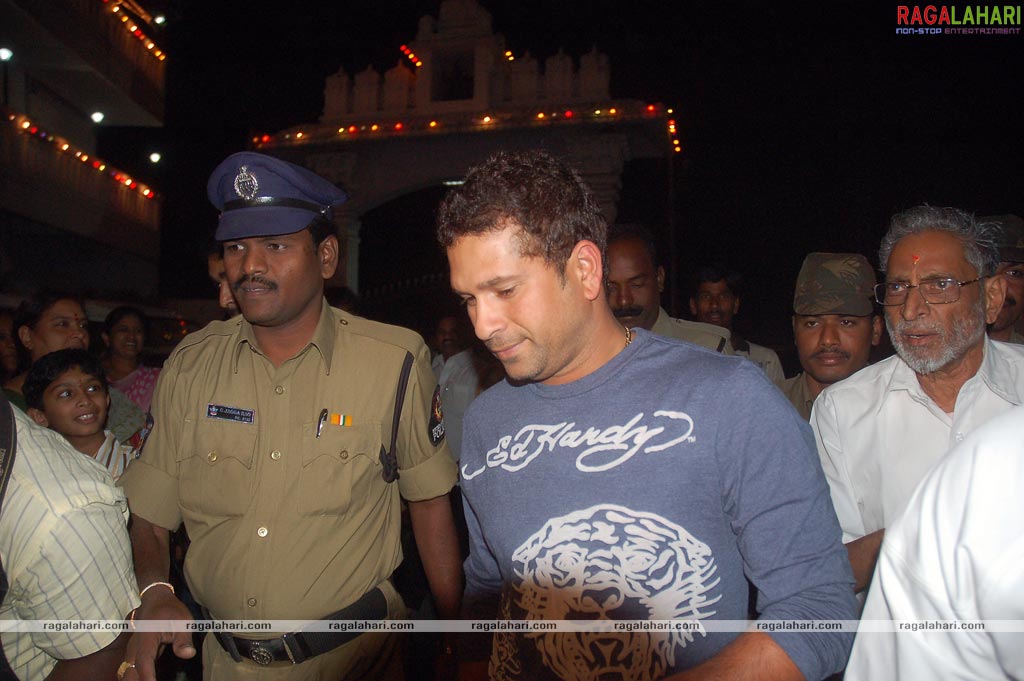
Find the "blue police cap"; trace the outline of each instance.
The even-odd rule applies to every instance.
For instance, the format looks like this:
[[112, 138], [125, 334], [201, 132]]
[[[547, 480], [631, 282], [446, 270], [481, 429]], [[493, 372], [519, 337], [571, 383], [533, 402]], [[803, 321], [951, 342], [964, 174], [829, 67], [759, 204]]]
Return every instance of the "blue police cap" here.
[[344, 202], [347, 197], [345, 192], [329, 181], [304, 168], [274, 157], [254, 152], [239, 152], [227, 157], [211, 174], [207, 188], [209, 200], [221, 212], [214, 238], [220, 241], [295, 233], [304, 229], [320, 214], [331, 220], [333, 207]]

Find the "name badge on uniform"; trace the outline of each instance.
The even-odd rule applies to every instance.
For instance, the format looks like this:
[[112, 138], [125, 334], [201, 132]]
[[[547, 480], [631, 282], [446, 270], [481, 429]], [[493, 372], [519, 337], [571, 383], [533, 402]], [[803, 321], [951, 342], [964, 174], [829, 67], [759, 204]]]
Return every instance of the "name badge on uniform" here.
[[206, 414], [208, 418], [231, 421], [249, 424], [254, 424], [255, 411], [253, 410], [239, 408], [213, 404], [208, 404], [207, 410]]

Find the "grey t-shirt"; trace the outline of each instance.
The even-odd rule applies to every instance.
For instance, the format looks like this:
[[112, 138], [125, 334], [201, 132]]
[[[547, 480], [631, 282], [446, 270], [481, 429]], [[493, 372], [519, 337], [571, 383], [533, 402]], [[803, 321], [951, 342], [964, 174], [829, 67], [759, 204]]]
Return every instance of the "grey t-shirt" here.
[[[476, 399], [466, 413], [461, 470], [471, 552], [466, 564], [466, 608], [470, 617], [525, 619], [746, 619], [749, 578], [757, 588], [760, 619], [856, 619], [852, 575], [810, 429], [760, 370], [746, 361], [638, 330], [634, 342], [596, 372], [564, 386], [499, 384]], [[599, 678], [629, 670], [621, 679], [656, 679], [693, 666], [717, 653], [740, 633], [644, 632], [601, 634], [563, 632], [556, 634], [496, 633], [491, 650], [491, 678], [516, 679]], [[853, 633], [811, 634], [783, 631], [770, 634], [809, 679], [821, 678], [845, 666]]]

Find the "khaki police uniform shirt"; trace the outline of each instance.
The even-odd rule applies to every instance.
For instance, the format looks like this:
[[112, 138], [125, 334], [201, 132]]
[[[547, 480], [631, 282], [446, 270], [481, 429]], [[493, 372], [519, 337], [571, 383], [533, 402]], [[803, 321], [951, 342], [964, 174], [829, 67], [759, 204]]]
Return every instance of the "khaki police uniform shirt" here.
[[780, 387], [787, 398], [805, 420], [809, 421], [812, 408], [815, 397], [812, 395], [811, 390], [806, 381], [804, 372], [801, 373], [791, 378], [785, 380]]
[[[133, 513], [172, 531], [183, 519], [192, 541], [186, 557], [186, 576], [194, 595], [216, 618], [319, 619], [349, 604], [390, 576], [401, 560], [399, 494], [414, 502], [448, 493], [458, 476], [444, 439], [429, 353], [421, 338], [411, 331], [347, 315], [324, 302], [319, 323], [307, 348], [277, 368], [259, 351], [251, 326], [241, 317], [214, 323], [184, 339], [167, 360], [153, 401], [154, 429], [140, 458], [131, 464], [122, 479]], [[381, 447], [389, 445], [397, 382], [406, 352], [415, 356], [402, 411], [396, 446], [400, 479], [390, 485], [382, 478]], [[352, 425], [325, 424], [317, 438], [318, 415], [324, 408]]]
[[661, 335], [682, 340], [728, 355], [733, 355], [733, 350], [730, 341], [730, 331], [722, 327], [704, 323], [671, 318], [663, 308], [659, 308], [659, 315], [651, 331]]

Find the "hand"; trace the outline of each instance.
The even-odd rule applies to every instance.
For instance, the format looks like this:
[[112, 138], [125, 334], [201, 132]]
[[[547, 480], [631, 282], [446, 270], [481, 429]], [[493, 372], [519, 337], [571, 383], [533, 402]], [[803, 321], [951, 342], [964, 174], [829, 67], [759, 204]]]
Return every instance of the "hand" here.
[[[167, 632], [154, 632], [136, 631], [128, 643], [124, 661], [136, 665], [125, 670], [122, 681], [156, 681], [155, 668], [155, 661], [162, 651], [164, 645], [171, 644], [175, 655], [182, 659], [189, 659], [195, 656], [196, 650], [192, 641], [192, 633], [187, 631]], [[146, 593], [141, 604], [135, 613], [134, 621], [147, 620], [165, 620], [188, 621], [193, 619], [187, 607], [168, 590], [161, 588], [156, 588]]]

